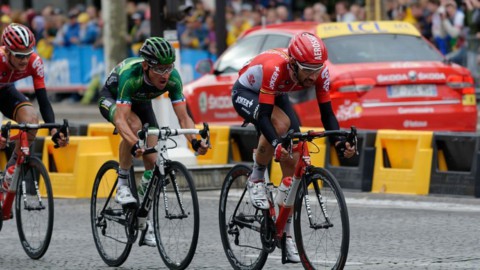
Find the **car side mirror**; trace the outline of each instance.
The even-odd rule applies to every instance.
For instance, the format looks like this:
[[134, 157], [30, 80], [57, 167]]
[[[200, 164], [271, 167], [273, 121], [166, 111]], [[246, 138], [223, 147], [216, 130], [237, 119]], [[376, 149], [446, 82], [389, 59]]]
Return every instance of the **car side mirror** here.
[[194, 70], [203, 75], [213, 73], [214, 68], [213, 67], [213, 61], [210, 59], [204, 59], [197, 62], [197, 63]]

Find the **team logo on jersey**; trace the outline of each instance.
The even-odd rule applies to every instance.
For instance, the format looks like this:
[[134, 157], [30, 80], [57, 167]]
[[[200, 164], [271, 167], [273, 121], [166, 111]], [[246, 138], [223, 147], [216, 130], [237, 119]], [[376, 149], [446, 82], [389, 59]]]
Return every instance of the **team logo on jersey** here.
[[271, 77], [269, 85], [270, 89], [274, 89], [276, 80], [277, 80], [279, 76], [280, 68], [277, 66], [275, 66], [275, 70]]
[[38, 76], [40, 77], [44, 77], [44, 67], [42, 63], [41, 59], [38, 55], [37, 57], [34, 61], [32, 65], [33, 69], [36, 70]]
[[252, 87], [255, 83], [255, 78], [253, 74], [249, 74], [247, 78], [247, 79], [251, 86], [252, 84]]
[[238, 95], [235, 101], [235, 103], [240, 104], [246, 107], [250, 108], [253, 104], [253, 100], [250, 100], [246, 98], [239, 96]]

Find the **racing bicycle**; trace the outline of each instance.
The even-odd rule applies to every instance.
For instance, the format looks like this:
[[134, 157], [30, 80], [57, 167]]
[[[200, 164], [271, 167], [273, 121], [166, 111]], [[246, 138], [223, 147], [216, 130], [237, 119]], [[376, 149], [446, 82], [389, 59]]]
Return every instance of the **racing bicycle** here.
[[[284, 228], [291, 212], [293, 210], [294, 235], [300, 258], [305, 269], [343, 269], [348, 255], [350, 230], [347, 206], [342, 190], [337, 180], [330, 172], [323, 168], [312, 166], [310, 160], [310, 153], [308, 149], [308, 142], [314, 143], [312, 139], [333, 136], [346, 136], [348, 141], [352, 146], [357, 144], [356, 128], [352, 127], [350, 132], [339, 130], [299, 132], [289, 132], [284, 139], [282, 145], [289, 149], [290, 155], [294, 152], [300, 153], [300, 157], [296, 164], [294, 178], [299, 180], [293, 181], [284, 201], [284, 205], [276, 209], [274, 198], [276, 187], [267, 180], [266, 185], [270, 208], [266, 210], [257, 209], [250, 202], [246, 185], [252, 170], [249, 166], [239, 163], [228, 172], [222, 187], [219, 206], [219, 219], [220, 233], [225, 254], [234, 269], [261, 269], [266, 262], [268, 255], [278, 247], [282, 249], [282, 263], [287, 263], [285, 246], [286, 236]], [[296, 145], [292, 143], [294, 139], [299, 141]]]
[[130, 188], [139, 203], [136, 207], [122, 206], [116, 203], [114, 199], [117, 185], [119, 162], [111, 160], [103, 164], [97, 173], [93, 188], [91, 200], [91, 223], [94, 239], [98, 252], [105, 263], [110, 266], [119, 266], [125, 262], [140, 232], [139, 246], [142, 246], [147, 229], [146, 220], [153, 203], [153, 224], [158, 250], [165, 264], [171, 269], [186, 269], [193, 258], [197, 244], [199, 232], [199, 205], [195, 186], [192, 176], [183, 164], [169, 159], [167, 150], [177, 146], [168, 147], [167, 142], [171, 136], [186, 134], [199, 134], [205, 143], [209, 144], [209, 127], [205, 123], [203, 129], [191, 129], [149, 128], [145, 127], [138, 133], [140, 141], [144, 141], [148, 135], [158, 135], [158, 141], [155, 147], [145, 149], [144, 155], [151, 153], [158, 153], [152, 177], [146, 189], [143, 201], [139, 201], [133, 167], [130, 169], [129, 182]]
[[[42, 161], [37, 157], [31, 154], [28, 138], [29, 131], [35, 131], [39, 129], [50, 129], [55, 128], [60, 130], [52, 138], [55, 144], [55, 148], [59, 147], [56, 141], [60, 136], [60, 132], [66, 135], [67, 141], [69, 132], [68, 127], [68, 121], [65, 119], [63, 125], [54, 123], [36, 124], [12, 124], [9, 122], [1, 127], [1, 133], [2, 137], [6, 138], [8, 142], [18, 140], [20, 143], [20, 149], [17, 153], [18, 156], [16, 162], [12, 180], [7, 191], [0, 193], [0, 231], [2, 227], [3, 220], [8, 220], [13, 218], [12, 206], [15, 198], [15, 213], [18, 232], [21, 244], [28, 256], [33, 259], [40, 259], [46, 252], [49, 246], [52, 234], [54, 218], [54, 205], [53, 194], [50, 179], [47, 171]], [[10, 136], [10, 130], [20, 130], [17, 134]], [[0, 176], [4, 177], [3, 172]]]

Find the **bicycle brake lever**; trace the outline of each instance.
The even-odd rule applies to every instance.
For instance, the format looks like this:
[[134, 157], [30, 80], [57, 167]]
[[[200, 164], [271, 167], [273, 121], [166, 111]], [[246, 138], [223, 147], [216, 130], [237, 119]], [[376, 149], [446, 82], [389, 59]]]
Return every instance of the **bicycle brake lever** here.
[[355, 126], [351, 126], [351, 131], [348, 135], [347, 137], [347, 141], [352, 147], [355, 146], [355, 154], [358, 155], [359, 155], [357, 144], [358, 144], [357, 131], [356, 127]]
[[1, 136], [6, 139], [6, 141], [7, 147], [10, 141], [9, 135], [10, 131], [11, 121], [8, 121], [7, 124], [2, 126], [1, 129]]

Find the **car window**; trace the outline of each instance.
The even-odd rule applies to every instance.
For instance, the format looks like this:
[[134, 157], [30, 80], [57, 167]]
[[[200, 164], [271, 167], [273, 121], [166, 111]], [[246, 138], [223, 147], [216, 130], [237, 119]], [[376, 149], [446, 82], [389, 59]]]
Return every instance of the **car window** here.
[[261, 35], [252, 36], [243, 38], [239, 40], [226, 51], [219, 60], [216, 65], [215, 69], [219, 72], [225, 73], [229, 73], [238, 72], [245, 63], [259, 53], [265, 36]]
[[398, 61], [442, 61], [443, 57], [433, 47], [420, 37], [405, 35], [387, 34], [378, 35], [364, 35], [346, 36], [323, 39], [327, 47], [330, 61], [335, 64], [352, 63], [387, 62]]
[[269, 49], [278, 48], [284, 48], [288, 47], [289, 42], [291, 38], [290, 36], [280, 35], [267, 35], [266, 39], [262, 47], [261, 52], [265, 51]]

